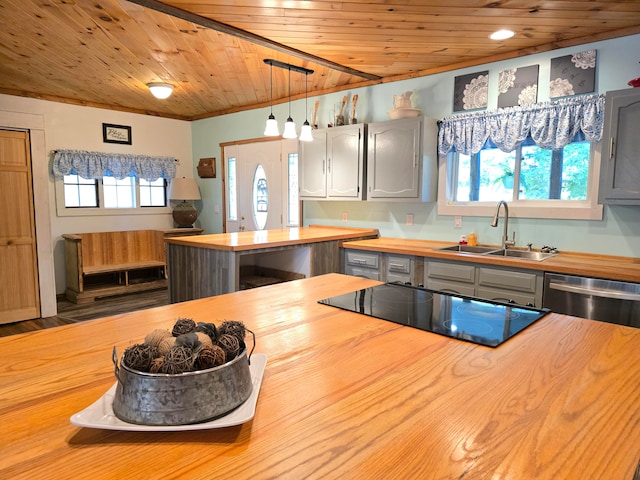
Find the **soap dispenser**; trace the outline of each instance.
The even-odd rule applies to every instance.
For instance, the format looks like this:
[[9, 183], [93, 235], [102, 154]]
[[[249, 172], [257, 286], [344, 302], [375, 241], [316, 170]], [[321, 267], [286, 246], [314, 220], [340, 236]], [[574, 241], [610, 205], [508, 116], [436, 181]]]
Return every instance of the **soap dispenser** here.
[[473, 230], [467, 237], [467, 242], [469, 246], [476, 246], [477, 244], [477, 236], [475, 232]]

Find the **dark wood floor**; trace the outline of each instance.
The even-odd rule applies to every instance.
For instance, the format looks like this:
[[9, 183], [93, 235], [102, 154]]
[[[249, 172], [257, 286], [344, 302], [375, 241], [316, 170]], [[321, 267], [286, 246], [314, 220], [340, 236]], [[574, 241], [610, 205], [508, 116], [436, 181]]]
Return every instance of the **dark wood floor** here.
[[155, 307], [168, 304], [168, 293], [167, 288], [163, 289], [98, 299], [94, 302], [81, 305], [77, 305], [63, 298], [59, 299], [57, 303], [57, 316], [24, 321], [0, 325], [0, 337], [29, 332], [87, 320]]

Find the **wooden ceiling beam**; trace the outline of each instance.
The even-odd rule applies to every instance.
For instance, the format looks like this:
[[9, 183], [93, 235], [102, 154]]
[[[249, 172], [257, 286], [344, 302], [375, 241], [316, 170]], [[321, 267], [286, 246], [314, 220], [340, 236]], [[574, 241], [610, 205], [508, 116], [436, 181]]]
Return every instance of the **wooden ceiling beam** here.
[[356, 76], [372, 81], [380, 81], [381, 77], [354, 69], [348, 67], [279, 43], [232, 26], [161, 2], [157, 0], [127, 0], [130, 2], [168, 15], [226, 34], [287, 54], [351, 75]]

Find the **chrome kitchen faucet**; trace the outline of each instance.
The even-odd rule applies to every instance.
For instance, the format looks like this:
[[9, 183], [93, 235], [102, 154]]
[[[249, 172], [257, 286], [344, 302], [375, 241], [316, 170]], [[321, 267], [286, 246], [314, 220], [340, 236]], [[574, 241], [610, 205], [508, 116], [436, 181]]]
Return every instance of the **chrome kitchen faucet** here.
[[496, 211], [491, 224], [492, 227], [497, 227], [499, 219], [500, 207], [504, 205], [504, 225], [502, 241], [502, 248], [506, 250], [510, 246], [515, 245], [515, 239], [516, 235], [514, 230], [513, 235], [513, 240], [509, 240], [508, 235], [508, 228], [509, 212], [507, 202], [501, 199], [498, 203]]

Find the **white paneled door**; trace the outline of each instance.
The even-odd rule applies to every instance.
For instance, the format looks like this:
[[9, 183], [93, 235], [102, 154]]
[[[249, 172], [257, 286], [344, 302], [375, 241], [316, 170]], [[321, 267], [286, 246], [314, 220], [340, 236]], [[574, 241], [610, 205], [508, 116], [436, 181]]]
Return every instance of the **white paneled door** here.
[[40, 317], [39, 290], [36, 249], [36, 242], [29, 137], [28, 132], [0, 130], [0, 207], [2, 212], [0, 216], [0, 324]]
[[285, 141], [264, 141], [224, 146], [225, 175], [225, 218], [226, 232], [256, 231], [287, 227], [288, 165], [285, 146], [290, 149], [296, 145]]

